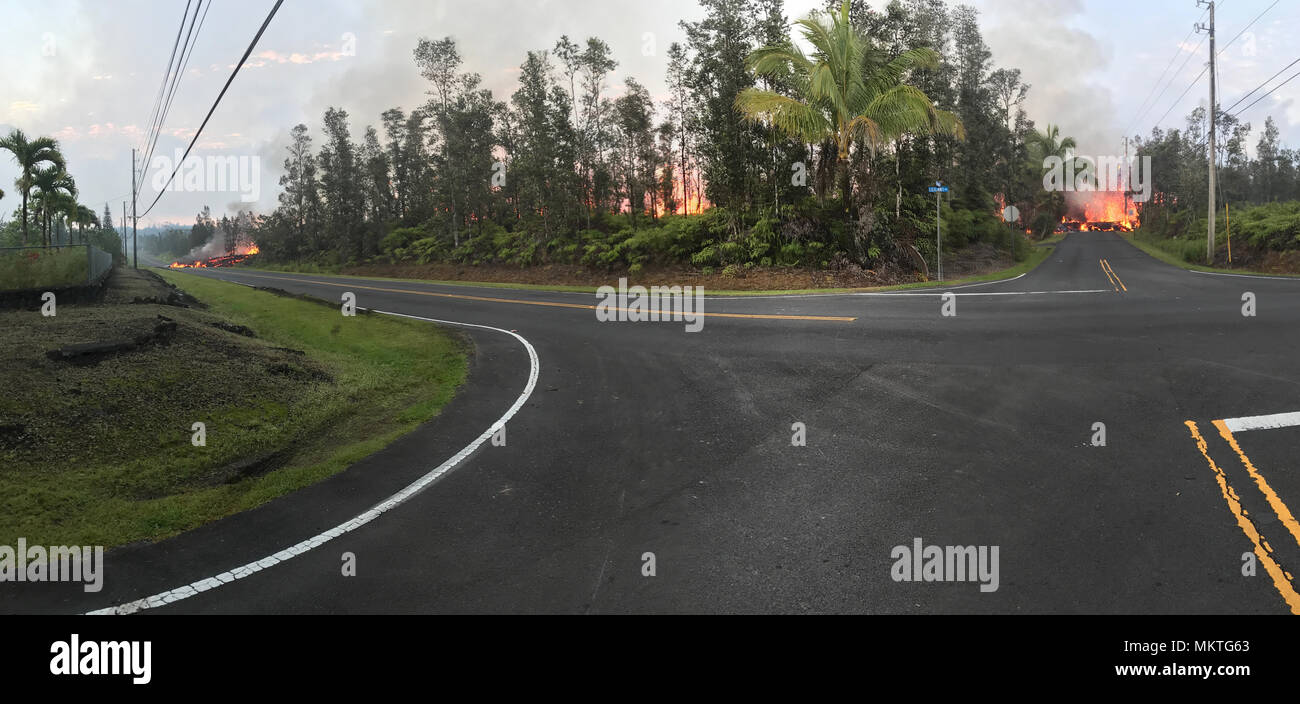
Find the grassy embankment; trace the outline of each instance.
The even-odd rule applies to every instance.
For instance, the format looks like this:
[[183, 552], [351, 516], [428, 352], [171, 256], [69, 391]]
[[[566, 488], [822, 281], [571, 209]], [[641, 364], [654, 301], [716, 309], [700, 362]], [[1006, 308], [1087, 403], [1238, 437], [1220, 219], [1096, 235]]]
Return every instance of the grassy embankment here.
[[0, 290], [53, 289], [86, 284], [88, 272], [87, 254], [85, 247], [70, 247], [68, 248], [44, 249], [31, 248], [14, 250], [0, 250]]
[[[33, 545], [111, 545], [163, 538], [257, 505], [338, 472], [438, 414], [467, 375], [468, 343], [460, 335], [427, 323], [366, 314], [344, 318], [337, 307], [181, 273], [162, 274], [207, 305], [205, 309], [164, 304], [175, 293], [156, 279], [119, 269], [102, 304], [59, 306], [56, 317], [44, 318], [35, 311], [0, 311], [0, 343], [6, 351], [4, 394], [0, 399], [0, 544], [13, 544], [20, 535]], [[47, 353], [76, 343], [143, 340], [134, 349], [69, 361], [51, 359]], [[192, 423], [206, 424], [206, 447], [192, 445]]]

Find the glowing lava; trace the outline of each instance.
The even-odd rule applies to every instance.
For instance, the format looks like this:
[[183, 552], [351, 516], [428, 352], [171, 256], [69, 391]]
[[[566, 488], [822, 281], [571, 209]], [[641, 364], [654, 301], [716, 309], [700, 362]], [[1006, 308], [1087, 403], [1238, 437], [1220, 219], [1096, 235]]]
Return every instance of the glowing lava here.
[[259, 253], [260, 249], [255, 243], [239, 244], [228, 254], [203, 260], [184, 263], [175, 261], [167, 267], [175, 269], [190, 268], [208, 268], [230, 266], [238, 264]]

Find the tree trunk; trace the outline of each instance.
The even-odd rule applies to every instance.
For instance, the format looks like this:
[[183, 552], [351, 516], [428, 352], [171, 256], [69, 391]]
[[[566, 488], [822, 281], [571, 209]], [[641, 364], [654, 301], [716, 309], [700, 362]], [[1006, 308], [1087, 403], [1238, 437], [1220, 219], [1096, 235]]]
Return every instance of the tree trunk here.
[[28, 228], [29, 230], [28, 211], [28, 190], [23, 188], [22, 198], [23, 239], [22, 243], [25, 248], [29, 240]]

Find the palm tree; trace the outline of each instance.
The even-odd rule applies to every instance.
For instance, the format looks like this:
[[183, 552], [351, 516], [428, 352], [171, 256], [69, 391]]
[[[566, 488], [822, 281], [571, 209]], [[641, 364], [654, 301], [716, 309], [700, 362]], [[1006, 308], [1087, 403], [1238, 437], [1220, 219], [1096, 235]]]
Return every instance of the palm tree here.
[[778, 130], [807, 143], [832, 143], [837, 150], [835, 166], [840, 170], [841, 188], [846, 209], [850, 206], [851, 186], [846, 165], [855, 142], [866, 146], [874, 157], [878, 149], [909, 133], [951, 135], [964, 140], [964, 127], [955, 114], [939, 109], [920, 89], [902, 82], [910, 70], [938, 67], [939, 54], [930, 48], [915, 48], [890, 58], [871, 44], [870, 40], [851, 25], [848, 1], [828, 17], [815, 13], [795, 23], [814, 50], [810, 57], [791, 42], [759, 49], [748, 56], [748, 66], [759, 75], [781, 77], [792, 86], [797, 98], [758, 88], [747, 88], [736, 97], [736, 107], [750, 121], [770, 121]]
[[[1063, 165], [1074, 160], [1071, 170], [1078, 171], [1079, 160], [1074, 159], [1073, 153], [1077, 146], [1076, 141], [1071, 137], [1061, 137], [1059, 126], [1048, 123], [1043, 131], [1033, 130], [1026, 138], [1026, 143], [1031, 180], [1037, 181], [1042, 179], [1044, 171], [1047, 167], [1047, 160], [1053, 158], [1059, 159]], [[1032, 190], [1039, 194], [1033, 204], [1035, 215], [1032, 219], [1045, 236], [1049, 228], [1049, 222], [1053, 224], [1060, 221], [1067, 211], [1064, 192], [1036, 188]], [[1038, 217], [1039, 212], [1047, 216], [1045, 221]]]
[[15, 183], [22, 195], [23, 245], [26, 246], [28, 241], [28, 202], [30, 190], [33, 185], [34, 174], [41, 163], [47, 162], [62, 169], [65, 165], [63, 157], [58, 150], [57, 142], [51, 138], [43, 137], [29, 141], [21, 130], [13, 129], [8, 136], [0, 140], [0, 149], [9, 150], [22, 171]]
[[99, 228], [99, 220], [95, 211], [78, 203], [75, 218], [77, 224], [82, 244], [86, 244], [86, 227]]
[[31, 184], [38, 189], [38, 196], [41, 204], [43, 244], [49, 247], [50, 219], [53, 212], [60, 209], [60, 195], [75, 198], [77, 194], [75, 183], [71, 176], [66, 173], [61, 165], [55, 165], [33, 172]]

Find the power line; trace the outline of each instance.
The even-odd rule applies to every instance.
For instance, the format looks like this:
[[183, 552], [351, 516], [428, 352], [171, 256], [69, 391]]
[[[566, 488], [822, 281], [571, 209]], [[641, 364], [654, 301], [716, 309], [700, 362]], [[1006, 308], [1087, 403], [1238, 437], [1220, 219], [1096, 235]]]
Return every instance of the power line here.
[[151, 109], [149, 120], [150, 125], [146, 133], [144, 142], [141, 147], [148, 143], [151, 138], [158, 113], [174, 64], [176, 50], [179, 45], [181, 35], [185, 26], [192, 0], [187, 0], [187, 4], [180, 23], [169, 60], [162, 79], [154, 105]]
[[1273, 3], [1262, 11], [1235, 36], [1217, 53], [1220, 55], [1234, 42], [1239, 38], [1257, 21], [1270, 10], [1277, 5], [1280, 0], [1274, 0]]
[[[191, 32], [187, 34], [185, 44], [182, 48], [182, 60], [166, 99], [157, 128], [147, 152], [141, 162], [140, 168], [142, 173], [148, 166], [168, 115], [180, 82], [183, 76], [206, 18], [207, 11], [211, 6], [211, 0], [209, 0], [207, 7], [203, 9], [202, 18], [198, 20], [197, 30], [192, 19], [190, 24]], [[203, 3], [199, 0], [199, 7], [196, 7], [195, 18], [198, 19], [198, 11]], [[191, 41], [191, 33], [193, 37]]]
[[[1181, 53], [1182, 47], [1195, 31], [1195, 24], [1193, 28], [1176, 46], [1176, 51], [1150, 90], [1140, 106], [1138, 114], [1132, 119], [1128, 126], [1123, 131], [1124, 135], [1128, 133], [1129, 128], [1137, 124], [1146, 112], [1154, 103], [1149, 106], [1148, 103], [1157, 88], [1161, 83], [1165, 75]], [[1198, 18], [1197, 23], [1203, 18], [1208, 11], [1208, 9], [1202, 12], [1201, 18]], [[1170, 76], [1171, 83], [1174, 76]]]
[[1296, 78], [1300, 76], [1300, 72], [1293, 75], [1267, 92], [1233, 115], [1235, 117], [1245, 112], [1262, 100], [1267, 97], [1280, 88]]
[[[1202, 70], [1159, 119], [1154, 122], [1157, 127], [1181, 101], [1208, 71], [1208, 64]], [[1265, 14], [1278, 4], [1279, 0], [1274, 0], [1274, 2], [1262, 11], [1246, 25], [1234, 37], [1215, 53], [1215, 56], [1221, 55], [1227, 48], [1239, 38]], [[1188, 56], [1175, 74], [1180, 73], [1191, 58], [1204, 42], [1206, 38], [1202, 39]], [[1221, 9], [1226, 4], [1226, 0], [1217, 3], [1216, 9]], [[1202, 18], [1208, 10], [1202, 12]], [[1174, 76], [1170, 76], [1171, 84]], [[1159, 95], [1155, 100], [1159, 101]], [[1162, 96], [1164, 91], [1160, 91]]]
[[237, 74], [244, 64], [282, 4], [284, 0], [276, 0], [276, 2], [232, 72], [194, 136], [181, 159], [175, 166], [167, 181], [159, 191], [157, 196], [142, 215], [147, 215], [161, 198], [172, 181], [197, 141], [203, 130]]
[[1208, 64], [1202, 71], [1183, 92], [1170, 106], [1166, 111], [1159, 119], [1154, 122], [1157, 127], [1164, 119], [1181, 101], [1208, 71]]
[[1300, 57], [1283, 68], [1245, 95], [1235, 103], [1223, 112], [1231, 112], [1233, 108], [1234, 108], [1261, 88], [1263, 87], [1297, 63], [1300, 63]]

